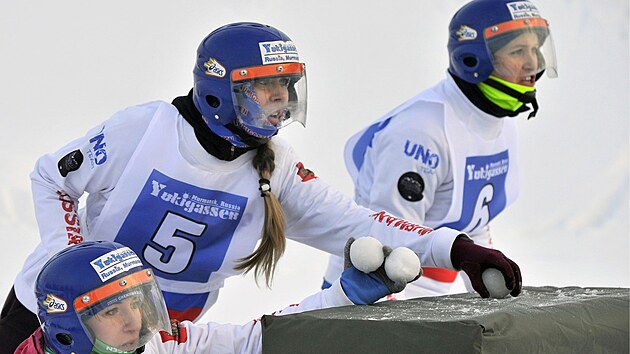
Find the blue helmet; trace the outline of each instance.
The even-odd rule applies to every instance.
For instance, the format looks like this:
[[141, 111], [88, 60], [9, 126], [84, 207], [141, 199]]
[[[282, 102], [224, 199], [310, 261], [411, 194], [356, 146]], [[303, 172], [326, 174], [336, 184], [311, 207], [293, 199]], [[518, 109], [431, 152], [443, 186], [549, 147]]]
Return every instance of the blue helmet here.
[[[198, 49], [196, 63], [193, 73], [194, 77], [193, 100], [196, 107], [211, 130], [237, 147], [245, 147], [244, 136], [267, 140], [277, 133], [278, 129], [294, 121], [305, 125], [306, 113], [306, 78], [305, 65], [300, 63], [296, 47], [286, 34], [268, 25], [244, 22], [225, 25], [211, 32], [201, 43]], [[262, 102], [261, 89], [272, 89], [279, 88], [287, 94], [273, 105]]]
[[[90, 241], [66, 248], [51, 258], [43, 267], [36, 281], [35, 291], [38, 307], [37, 315], [41, 324], [47, 346], [56, 354], [69, 353], [90, 353], [95, 348], [108, 352], [134, 351], [145, 344], [160, 330], [170, 332], [170, 323], [164, 300], [150, 269], [145, 269], [140, 259], [132, 250], [117, 243], [105, 241]], [[113, 324], [118, 319], [110, 314], [124, 303], [131, 303], [136, 312], [137, 334], [133, 339], [123, 338], [118, 340], [100, 337], [93, 323], [98, 322], [107, 326]]]
[[474, 84], [485, 81], [496, 68], [493, 54], [518, 36], [527, 31], [532, 31], [537, 34], [539, 43], [538, 56], [538, 67], [536, 71], [536, 78], [546, 69], [548, 77], [557, 77], [557, 68], [554, 47], [547, 21], [539, 16], [539, 12], [535, 5], [528, 1], [500, 0], [472, 0], [457, 11], [450, 22], [448, 47], [449, 59], [449, 71], [461, 79]]

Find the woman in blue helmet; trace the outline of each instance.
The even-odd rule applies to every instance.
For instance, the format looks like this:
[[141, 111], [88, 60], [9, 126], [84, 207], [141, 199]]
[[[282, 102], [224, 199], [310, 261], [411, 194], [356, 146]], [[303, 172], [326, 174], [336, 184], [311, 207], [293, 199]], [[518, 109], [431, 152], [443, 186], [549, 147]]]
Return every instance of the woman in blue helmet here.
[[[4, 329], [10, 327], [15, 336], [6, 339], [25, 338], [38, 325], [35, 318], [36, 304], [32, 291], [38, 271], [50, 256], [68, 245], [94, 239], [116, 241], [134, 250], [159, 280], [171, 318], [196, 320], [214, 303], [226, 278], [252, 270], [256, 276], [264, 276], [268, 284], [288, 238], [340, 256], [347, 238], [371, 235], [394, 247], [407, 246], [419, 254], [424, 264], [458, 270], [465, 261], [482, 267], [488, 264], [503, 269], [515, 294], [520, 293], [520, 275], [517, 266], [499, 252], [475, 246], [462, 232], [446, 228], [435, 230], [393, 216], [383, 211], [374, 211], [358, 206], [349, 198], [336, 191], [306, 168], [286, 141], [276, 136], [279, 129], [294, 121], [305, 124], [306, 102], [306, 72], [294, 44], [287, 35], [272, 27], [255, 23], [235, 23], [218, 28], [207, 36], [199, 46], [193, 74], [194, 86], [188, 95], [176, 98], [171, 102], [156, 101], [126, 108], [56, 152], [40, 157], [31, 175], [32, 187], [41, 243], [27, 259], [6, 302], [0, 322], [0, 340]], [[87, 193], [83, 218], [78, 216], [79, 197]], [[488, 296], [478, 275], [479, 284], [482, 295]]]
[[[535, 5], [528, 1], [496, 0], [472, 0], [455, 13], [449, 25], [449, 67], [445, 79], [395, 108], [349, 139], [345, 148], [345, 162], [355, 186], [355, 200], [360, 205], [376, 210], [385, 209], [397, 216], [435, 228], [448, 227], [467, 232], [475, 243], [489, 248], [493, 247], [488, 223], [516, 199], [519, 191], [516, 116], [529, 111], [530, 119], [538, 111], [535, 84], [545, 70], [551, 78], [557, 76], [554, 48], [547, 21], [541, 17]], [[409, 286], [399, 298], [449, 294], [459, 273], [450, 269], [427, 267], [419, 280]], [[330, 259], [323, 286], [340, 275], [341, 259], [333, 255]]]
[[[35, 285], [39, 319], [41, 326], [17, 348], [15, 354], [54, 354], [79, 353], [83, 354], [144, 353], [260, 353], [262, 345], [261, 321], [255, 320], [243, 325], [222, 324], [214, 323], [194, 324], [188, 321], [169, 320], [166, 306], [152, 269], [144, 266], [138, 255], [129, 248], [117, 243], [108, 241], [88, 241], [66, 248], [55, 255], [43, 266]], [[382, 264], [376, 272], [364, 273], [354, 268], [350, 248], [355, 239], [347, 240], [345, 254], [348, 264], [340, 280], [332, 287], [306, 298], [302, 302], [275, 313], [276, 316], [317, 309], [371, 303], [390, 293], [402, 290], [406, 284], [392, 282]], [[382, 252], [385, 260], [392, 250], [384, 246], [382, 249], [363, 249], [367, 252]]]

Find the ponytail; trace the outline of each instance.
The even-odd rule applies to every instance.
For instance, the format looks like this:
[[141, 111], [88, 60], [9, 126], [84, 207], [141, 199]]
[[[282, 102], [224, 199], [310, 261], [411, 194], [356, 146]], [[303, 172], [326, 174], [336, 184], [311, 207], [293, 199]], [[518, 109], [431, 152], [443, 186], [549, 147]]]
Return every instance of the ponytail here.
[[271, 148], [271, 142], [258, 147], [256, 155], [252, 162], [259, 175], [259, 189], [264, 200], [265, 206], [265, 214], [263, 227], [260, 244], [254, 252], [248, 256], [237, 260], [238, 264], [233, 268], [236, 270], [244, 270], [246, 273], [253, 269], [256, 281], [261, 274], [264, 274], [267, 286], [269, 287], [272, 279], [276, 264], [284, 252], [286, 244], [286, 239], [284, 233], [284, 215], [282, 207], [276, 196], [271, 192], [270, 182], [271, 176], [275, 168], [275, 156], [274, 152]]

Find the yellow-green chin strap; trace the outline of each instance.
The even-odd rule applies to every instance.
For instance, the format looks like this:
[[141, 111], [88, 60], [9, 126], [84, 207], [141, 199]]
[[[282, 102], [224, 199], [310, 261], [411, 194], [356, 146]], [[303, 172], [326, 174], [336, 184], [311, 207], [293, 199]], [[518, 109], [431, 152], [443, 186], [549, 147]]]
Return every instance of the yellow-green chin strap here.
[[532, 117], [536, 114], [538, 107], [535, 97], [536, 92], [535, 87], [522, 85], [510, 82], [491, 75], [488, 79], [478, 84], [478, 86], [483, 94], [492, 102], [503, 109], [511, 111], [516, 111], [524, 105], [522, 104], [531, 103], [534, 109], [530, 114], [528, 118]]

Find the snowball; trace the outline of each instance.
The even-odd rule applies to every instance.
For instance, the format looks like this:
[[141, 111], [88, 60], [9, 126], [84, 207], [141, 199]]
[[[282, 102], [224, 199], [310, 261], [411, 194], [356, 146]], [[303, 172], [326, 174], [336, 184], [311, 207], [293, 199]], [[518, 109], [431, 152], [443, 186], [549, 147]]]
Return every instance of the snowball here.
[[404, 247], [395, 248], [386, 259], [384, 268], [388, 277], [395, 282], [401, 282], [406, 283], [412, 280], [419, 275], [421, 268], [420, 260], [414, 252], [408, 248]]
[[501, 299], [506, 297], [510, 292], [511, 290], [508, 289], [505, 284], [505, 280], [502, 273], [498, 270], [494, 268], [487, 268], [482, 274], [482, 279], [484, 284], [489, 292], [491, 298]]
[[381, 243], [376, 239], [372, 237], [362, 237], [355, 240], [350, 246], [350, 259], [355, 268], [365, 273], [369, 273], [378, 269], [383, 262], [384, 256]]

